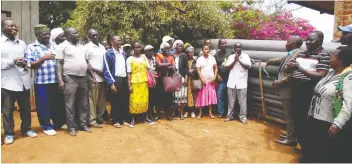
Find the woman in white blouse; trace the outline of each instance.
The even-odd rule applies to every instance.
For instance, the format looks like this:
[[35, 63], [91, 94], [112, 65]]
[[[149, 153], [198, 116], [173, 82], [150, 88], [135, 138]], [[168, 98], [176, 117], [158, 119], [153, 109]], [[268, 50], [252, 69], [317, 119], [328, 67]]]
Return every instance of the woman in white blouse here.
[[[309, 139], [306, 143], [310, 145], [307, 148], [307, 162], [335, 162], [352, 162], [351, 154], [352, 146], [352, 137], [351, 133], [352, 123], [350, 120], [352, 112], [352, 48], [344, 47], [342, 48], [338, 48], [334, 53], [331, 58], [330, 64], [331, 68], [326, 76], [319, 81], [314, 90], [314, 94], [308, 114], [307, 135]], [[341, 77], [343, 77], [342, 95], [343, 99], [342, 107], [340, 111], [334, 111], [332, 101], [336, 91], [336, 86]]]

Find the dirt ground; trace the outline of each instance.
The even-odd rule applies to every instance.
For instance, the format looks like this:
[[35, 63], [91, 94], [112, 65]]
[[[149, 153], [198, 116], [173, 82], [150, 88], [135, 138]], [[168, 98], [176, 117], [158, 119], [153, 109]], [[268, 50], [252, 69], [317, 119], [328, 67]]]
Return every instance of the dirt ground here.
[[[298, 154], [294, 152], [293, 148], [277, 144], [273, 141], [282, 131], [282, 127], [277, 125], [253, 118], [250, 118], [248, 125], [243, 125], [237, 120], [229, 122], [225, 122], [221, 119], [212, 120], [208, 118], [204, 118], [201, 120], [192, 119], [180, 120], [177, 118], [171, 122], [164, 120], [159, 121], [156, 125], [137, 124], [135, 128], [124, 127], [120, 129], [115, 128], [110, 125], [106, 125], [101, 129], [93, 129], [93, 133], [79, 132], [76, 137], [69, 136], [65, 130], [58, 131], [57, 136], [48, 136], [44, 134], [40, 128], [37, 117], [35, 112], [32, 112], [32, 123], [33, 129], [40, 135], [36, 138], [21, 137], [19, 129], [20, 123], [19, 113], [15, 111], [15, 129], [16, 137], [15, 142], [11, 145], [2, 145], [2, 157], [1, 162], [29, 162], [33, 163], [44, 162], [135, 162], [189, 162], [193, 163], [206, 162], [297, 162]], [[2, 140], [3, 138], [3, 128], [2, 130]]]

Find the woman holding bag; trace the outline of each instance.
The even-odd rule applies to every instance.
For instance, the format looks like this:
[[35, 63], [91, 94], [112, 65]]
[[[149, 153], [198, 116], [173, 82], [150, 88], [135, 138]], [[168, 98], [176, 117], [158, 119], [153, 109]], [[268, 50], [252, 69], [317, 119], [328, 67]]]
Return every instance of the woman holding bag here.
[[202, 84], [202, 88], [198, 91], [198, 93], [196, 101], [196, 107], [200, 108], [199, 116], [198, 114], [197, 119], [200, 119], [202, 115], [202, 108], [209, 106], [208, 107], [209, 111], [209, 115], [212, 119], [216, 118], [212, 115], [212, 105], [218, 104], [217, 103], [217, 98], [215, 86], [216, 79], [218, 71], [217, 64], [215, 58], [211, 55], [209, 55], [210, 49], [211, 48], [207, 45], [203, 45], [202, 51], [203, 55], [198, 58], [196, 63], [197, 71], [198, 74]]
[[183, 112], [184, 108], [187, 103], [187, 89], [188, 69], [188, 58], [186, 54], [182, 53], [183, 47], [183, 43], [181, 40], [177, 40], [174, 42], [173, 49], [175, 50], [175, 54], [173, 54], [175, 62], [175, 65], [176, 69], [178, 72], [182, 77], [182, 83], [181, 90], [176, 92], [174, 92], [174, 104], [175, 102], [178, 106], [180, 113], [180, 119], [184, 121], [184, 117]]
[[129, 111], [132, 116], [131, 124], [131, 127], [134, 127], [135, 123], [135, 119], [136, 115], [141, 114], [145, 115], [145, 122], [149, 124], [154, 124], [154, 122], [150, 120], [147, 113], [148, 107], [148, 98], [149, 94], [148, 89], [148, 81], [147, 72], [150, 67], [149, 63], [144, 55], [141, 55], [141, 44], [138, 42], [133, 42], [132, 47], [134, 52], [132, 56], [128, 57], [127, 61], [126, 62], [128, 77], [128, 83], [130, 94]]
[[[307, 162], [321, 163], [332, 162], [352, 162], [351, 154], [352, 150], [352, 137], [350, 132], [351, 128], [351, 120], [350, 122], [352, 111], [352, 52], [352, 48], [344, 47], [342, 48], [338, 48], [331, 57], [330, 64], [331, 68], [326, 76], [320, 80], [314, 89], [314, 95], [312, 99], [310, 108], [308, 112], [307, 135], [309, 138], [307, 142]], [[336, 101], [336, 96], [340, 96], [340, 101]], [[301, 70], [300, 65], [297, 69]]]
[[167, 119], [171, 121], [172, 120], [174, 116], [173, 99], [173, 93], [171, 92], [165, 92], [163, 85], [163, 77], [167, 76], [168, 73], [174, 73], [175, 67], [175, 62], [173, 56], [169, 54], [170, 45], [168, 43], [164, 42], [163, 42], [160, 47], [162, 52], [161, 55], [159, 52], [156, 56], [156, 62], [158, 73], [160, 76], [157, 80], [157, 90], [158, 94], [157, 103], [157, 116], [155, 120], [158, 120], [160, 116], [160, 110], [163, 109], [165, 113], [169, 113], [167, 117]]

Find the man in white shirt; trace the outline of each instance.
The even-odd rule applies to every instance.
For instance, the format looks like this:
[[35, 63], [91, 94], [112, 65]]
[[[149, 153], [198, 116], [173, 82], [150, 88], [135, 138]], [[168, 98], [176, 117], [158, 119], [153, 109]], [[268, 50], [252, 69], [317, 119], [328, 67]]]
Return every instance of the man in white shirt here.
[[24, 55], [26, 50], [26, 44], [21, 40], [15, 38], [18, 31], [17, 27], [13, 21], [8, 19], [5, 19], [1, 21], [2, 34], [1, 39], [1, 103], [3, 118], [3, 124], [5, 137], [4, 142], [6, 144], [10, 144], [14, 142], [14, 123], [13, 112], [15, 108], [15, 102], [17, 101], [19, 105], [20, 111], [21, 121], [22, 119], [21, 127], [21, 131], [23, 135], [31, 137], [37, 137], [37, 134], [31, 130], [30, 96], [31, 81], [30, 74], [31, 69], [28, 69], [28, 62], [24, 59]]
[[[91, 76], [94, 77], [93, 72], [86, 57], [84, 47], [81, 45], [79, 45], [79, 35], [77, 30], [73, 28], [66, 28], [64, 33], [67, 40], [60, 44], [57, 48], [55, 52], [57, 61], [57, 75], [59, 88], [63, 91], [64, 95], [67, 125], [69, 129], [69, 134], [72, 136], [76, 136], [76, 128], [90, 133], [92, 132], [87, 126], [87, 121], [89, 112], [88, 97], [88, 81], [86, 75], [88, 69]], [[75, 107], [78, 107], [79, 121], [81, 125], [77, 126], [75, 121], [76, 115]]]
[[240, 107], [239, 119], [243, 124], [247, 124], [247, 97], [248, 75], [248, 70], [251, 66], [251, 62], [248, 54], [241, 53], [241, 50], [242, 44], [238, 42], [234, 44], [234, 48], [235, 54], [231, 55], [228, 59], [225, 65], [226, 68], [230, 69], [229, 77], [227, 82], [228, 100], [228, 113], [227, 117], [224, 121], [230, 121], [233, 115], [234, 111], [234, 105], [237, 97]]
[[90, 29], [89, 31], [88, 29], [88, 37], [90, 41], [89, 43], [84, 46], [85, 48], [85, 53], [91, 66], [96, 80], [96, 84], [94, 84], [93, 79], [93, 77], [90, 77], [89, 82], [89, 94], [90, 116], [90, 120], [89, 124], [93, 127], [97, 128], [101, 128], [103, 127], [99, 124], [104, 122], [103, 121], [102, 116], [104, 114], [106, 102], [105, 91], [104, 75], [103, 68], [103, 59], [104, 55], [106, 52], [105, 47], [99, 43], [99, 33], [98, 31], [94, 29]]

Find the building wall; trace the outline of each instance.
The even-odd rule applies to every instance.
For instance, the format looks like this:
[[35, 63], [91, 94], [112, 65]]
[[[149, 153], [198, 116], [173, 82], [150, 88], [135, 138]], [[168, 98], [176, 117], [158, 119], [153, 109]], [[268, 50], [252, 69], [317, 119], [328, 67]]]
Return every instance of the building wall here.
[[335, 4], [334, 13], [335, 17], [334, 30], [334, 40], [339, 39], [341, 35], [341, 32], [337, 30], [337, 26], [345, 26], [351, 24], [352, 24], [352, 1], [340, 0], [335, 0]]
[[33, 27], [37, 24], [39, 23], [39, 1], [1, 1], [1, 10], [4, 11], [10, 11], [11, 13], [11, 17], [6, 17], [3, 13], [1, 19], [9, 18], [13, 20], [19, 27], [19, 38], [27, 43], [30, 43], [36, 40], [33, 30], [34, 32]]

